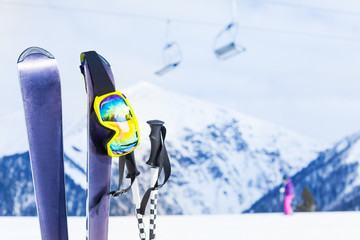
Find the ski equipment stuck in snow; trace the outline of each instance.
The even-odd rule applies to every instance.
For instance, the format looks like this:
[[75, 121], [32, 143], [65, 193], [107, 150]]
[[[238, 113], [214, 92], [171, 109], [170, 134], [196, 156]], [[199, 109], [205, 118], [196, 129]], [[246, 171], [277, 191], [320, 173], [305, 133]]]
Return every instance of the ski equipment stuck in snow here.
[[97, 96], [101, 96], [115, 91], [114, 81], [110, 66], [108, 62], [94, 51], [81, 53], [81, 64], [80, 68], [81, 72], [84, 76], [88, 99], [88, 129], [87, 133], [88, 143], [87, 166], [87, 189], [86, 216], [87, 240], [108, 240], [108, 234], [109, 201], [103, 201], [100, 207], [98, 204], [103, 195], [109, 192], [110, 188], [111, 166], [112, 158], [107, 153], [107, 151], [103, 144], [103, 140], [114, 135], [113, 131], [99, 124], [94, 108], [94, 100]]
[[[112, 76], [109, 65], [106, 60], [93, 51], [81, 53], [81, 60], [82, 64], [80, 67], [87, 83], [87, 87], [89, 99], [89, 147], [90, 145], [88, 160], [88, 202], [90, 202], [88, 208], [88, 226], [89, 238], [92, 238], [92, 228], [99, 228], [95, 223], [101, 221], [101, 219], [106, 221], [106, 225], [101, 223], [100, 229], [94, 231], [101, 235], [104, 240], [108, 228], [107, 224], [109, 209], [109, 201], [103, 202], [110, 196], [117, 197], [130, 190], [135, 181], [138, 190], [136, 178], [140, 173], [137, 169], [133, 152], [139, 143], [139, 129], [137, 120], [131, 107], [124, 94], [115, 91], [114, 80], [109, 78]], [[111, 170], [111, 157], [119, 157], [119, 182], [117, 190], [109, 191]], [[131, 183], [127, 188], [121, 189], [125, 165], [128, 172], [127, 178], [131, 178]], [[104, 170], [105, 175], [103, 176], [97, 171], [96, 167], [99, 163], [97, 158], [103, 158], [103, 163], [107, 166]], [[99, 179], [105, 187], [99, 189]], [[101, 130], [106, 134], [98, 135]], [[93, 239], [99, 239], [95, 233]], [[92, 194], [94, 190], [98, 190]]]
[[[167, 151], [165, 145], [166, 128], [163, 126], [164, 122], [159, 120], [151, 120], [146, 122], [150, 125], [151, 131], [150, 135], [151, 149], [149, 160], [147, 161], [147, 165], [151, 166], [151, 179], [150, 188], [146, 191], [142, 200], [139, 213], [144, 215], [146, 206], [150, 198], [150, 218], [149, 235], [149, 239], [155, 239], [155, 231], [156, 225], [155, 223], [157, 211], [157, 201], [158, 191], [168, 180], [171, 174], [171, 167]], [[164, 171], [164, 178], [163, 182], [159, 185], [159, 178]]]
[[23, 101], [29, 144], [31, 166], [35, 191], [37, 211], [40, 223], [41, 236], [43, 240], [67, 240], [68, 236], [66, 206], [64, 174], [63, 140], [61, 90], [59, 73], [56, 61], [52, 54], [41, 48], [37, 47], [30, 47], [21, 54], [18, 60], [18, 71]]
[[[134, 152], [129, 153], [131, 154], [124, 155], [120, 157], [119, 161], [123, 159], [125, 159], [126, 164], [128, 173], [126, 177], [127, 178], [131, 178], [132, 191], [132, 195], [135, 208], [135, 215], [137, 219], [137, 223], [139, 231], [139, 236], [141, 240], [146, 240], [145, 226], [143, 220], [143, 216], [140, 212], [140, 203], [141, 203], [140, 199], [139, 186], [137, 181], [137, 177], [140, 173], [137, 169], [136, 163], [135, 161]], [[120, 182], [119, 185], [120, 187]]]

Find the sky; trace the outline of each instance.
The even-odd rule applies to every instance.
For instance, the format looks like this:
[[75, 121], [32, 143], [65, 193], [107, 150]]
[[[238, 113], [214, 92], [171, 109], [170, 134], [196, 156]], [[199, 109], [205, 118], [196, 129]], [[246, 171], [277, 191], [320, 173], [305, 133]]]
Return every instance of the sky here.
[[[247, 48], [246, 52], [226, 61], [218, 61], [212, 52], [216, 35], [231, 21], [232, 2], [228, 0], [167, 0], [97, 1], [93, 0], [63, 1], [45, 0], [19, 1], [0, 0], [0, 67], [0, 103], [3, 110], [2, 115], [23, 110], [17, 73], [16, 60], [23, 50], [31, 46], [39, 46], [51, 52], [57, 60], [62, 81], [63, 112], [65, 125], [86, 112], [86, 96], [83, 79], [78, 68], [80, 53], [84, 51], [95, 50], [111, 63], [118, 90], [125, 89], [142, 81], [146, 81], [168, 90], [192, 96], [229, 107], [241, 112], [282, 126], [312, 138], [331, 143], [360, 130], [360, 93], [360, 71], [358, 66], [360, 58], [360, 5], [357, 1], [311, 0], [296, 1], [290, 0], [238, 0], [237, 15], [239, 26], [237, 41]], [[165, 44], [167, 19], [171, 22], [167, 31], [169, 40], [177, 42], [181, 48], [183, 60], [177, 69], [162, 77], [155, 76], [154, 72], [162, 67], [162, 49]]]

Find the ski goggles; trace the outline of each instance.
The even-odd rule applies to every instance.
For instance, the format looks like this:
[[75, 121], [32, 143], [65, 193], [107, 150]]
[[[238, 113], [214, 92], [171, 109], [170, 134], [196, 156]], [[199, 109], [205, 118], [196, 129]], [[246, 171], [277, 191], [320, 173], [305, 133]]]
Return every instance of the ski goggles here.
[[109, 129], [114, 131], [115, 133], [111, 138], [106, 144], [108, 154], [112, 157], [117, 157], [128, 154], [134, 150], [137, 146], [140, 140], [138, 123], [134, 113], [131, 107], [126, 98], [122, 93], [116, 91], [100, 96], [96, 96], [94, 100], [94, 109], [98, 120], [101, 125]]

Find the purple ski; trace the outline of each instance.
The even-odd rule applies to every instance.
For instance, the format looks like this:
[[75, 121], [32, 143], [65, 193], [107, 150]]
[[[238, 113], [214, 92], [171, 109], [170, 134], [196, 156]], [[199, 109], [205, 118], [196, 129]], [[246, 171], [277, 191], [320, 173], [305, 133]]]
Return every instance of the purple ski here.
[[37, 211], [40, 223], [41, 235], [43, 240], [67, 240], [68, 236], [66, 210], [64, 174], [63, 146], [61, 93], [59, 72], [55, 58], [46, 50], [36, 47], [32, 47], [25, 50], [20, 56], [18, 60], [18, 71], [23, 101], [29, 143], [30, 157], [36, 200]]
[[[108, 234], [109, 200], [109, 196], [99, 205], [98, 205], [101, 198], [110, 191], [111, 166], [112, 158], [106, 154], [106, 150], [103, 146], [103, 140], [109, 135], [110, 131], [102, 127], [97, 121], [93, 106], [94, 102], [94, 98], [98, 95], [97, 90], [96, 83], [105, 80], [97, 78], [97, 68], [94, 68], [89, 65], [90, 56], [94, 55], [99, 56], [94, 52], [86, 52], [81, 54], [81, 71], [84, 76], [88, 98], [88, 145], [87, 168], [87, 186], [86, 219], [87, 239], [90, 240], [108, 240]], [[108, 83], [112, 89], [114, 87], [114, 79], [108, 62], [99, 55], [108, 77]]]

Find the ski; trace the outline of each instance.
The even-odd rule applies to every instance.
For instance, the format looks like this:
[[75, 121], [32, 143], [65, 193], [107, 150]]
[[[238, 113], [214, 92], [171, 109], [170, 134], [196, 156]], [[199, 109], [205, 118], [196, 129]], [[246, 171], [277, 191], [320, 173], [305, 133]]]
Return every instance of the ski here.
[[53, 55], [41, 48], [35, 47], [31, 47], [22, 52], [17, 62], [18, 66], [18, 71], [25, 115], [29, 147], [31, 165], [35, 194], [37, 211], [40, 224], [41, 235], [43, 240], [68, 240], [67, 220], [65, 192], [63, 146], [61, 90], [59, 73], [56, 61]]
[[103, 195], [109, 192], [110, 187], [111, 169], [112, 160], [111, 156], [107, 155], [104, 148], [102, 146], [102, 140], [106, 138], [106, 136], [110, 134], [110, 131], [100, 126], [97, 121], [95, 112], [93, 107], [95, 98], [100, 90], [96, 83], [99, 81], [99, 73], [97, 68], [92, 66], [89, 56], [101, 58], [101, 59], [105, 73], [108, 77], [104, 79], [110, 88], [114, 90], [114, 81], [110, 66], [110, 64], [103, 58], [98, 56], [96, 52], [92, 51], [90, 52], [85, 52], [81, 54], [81, 71], [84, 76], [88, 100], [87, 111], [87, 138], [88, 142], [87, 163], [87, 178], [86, 176], [87, 186], [86, 215], [86, 239], [91, 240], [104, 240], [108, 239], [108, 228], [109, 206], [110, 206], [108, 198], [99, 207], [98, 204]]

